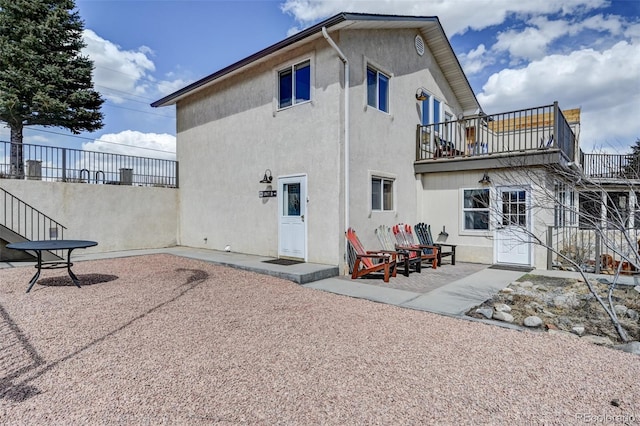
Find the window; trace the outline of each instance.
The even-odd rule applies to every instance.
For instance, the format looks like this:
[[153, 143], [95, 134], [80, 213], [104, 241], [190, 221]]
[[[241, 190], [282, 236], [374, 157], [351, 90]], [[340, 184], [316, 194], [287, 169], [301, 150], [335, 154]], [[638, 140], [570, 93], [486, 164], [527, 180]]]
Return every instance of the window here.
[[629, 192], [606, 192], [607, 224], [607, 229], [625, 229], [628, 227], [630, 211], [629, 210]]
[[433, 123], [436, 124], [435, 129], [436, 133], [440, 131], [439, 126], [436, 125], [441, 122], [440, 111], [441, 102], [438, 100], [434, 98], [433, 103]]
[[566, 184], [559, 182], [557, 182], [554, 187], [555, 196], [554, 217], [554, 224], [556, 227], [575, 226], [576, 222], [575, 192], [568, 188]]
[[431, 98], [432, 97], [428, 96], [422, 102], [422, 125], [427, 125], [431, 123], [429, 115], [429, 107]]
[[489, 188], [485, 189], [474, 189], [464, 190], [463, 195], [464, 230], [488, 230], [490, 213], [489, 209], [490, 197]]
[[372, 211], [391, 211], [394, 209], [393, 200], [393, 192], [394, 180], [388, 178], [372, 177], [371, 186], [371, 207]]
[[310, 100], [311, 79], [310, 65], [310, 61], [308, 60], [283, 70], [278, 73], [278, 94], [279, 108], [284, 108]]
[[367, 104], [384, 112], [389, 112], [389, 77], [373, 68], [367, 66]]
[[596, 191], [587, 191], [579, 193], [579, 229], [594, 229], [600, 226], [601, 222], [602, 202], [602, 196], [600, 192]]

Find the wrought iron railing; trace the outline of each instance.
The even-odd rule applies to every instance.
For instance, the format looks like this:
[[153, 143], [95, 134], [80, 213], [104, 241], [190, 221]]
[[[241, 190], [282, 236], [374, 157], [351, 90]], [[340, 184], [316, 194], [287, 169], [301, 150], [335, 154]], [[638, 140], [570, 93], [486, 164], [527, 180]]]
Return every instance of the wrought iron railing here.
[[628, 275], [640, 273], [633, 265], [640, 265], [640, 261], [638, 257], [640, 229], [612, 230], [585, 229], [577, 226], [558, 227], [550, 226], [547, 233], [547, 245], [562, 255], [556, 254], [553, 250], [548, 250], [547, 263], [547, 269], [575, 269], [574, 265], [567, 261], [564, 257], [569, 259], [585, 272], [602, 273], [612, 274], [620, 264], [622, 273]]
[[608, 179], [640, 179], [640, 156], [632, 154], [611, 154], [597, 153], [587, 154], [580, 152], [580, 161], [584, 174], [589, 177]]
[[[160, 159], [56, 147], [29, 144], [13, 144], [9, 142], [0, 141], [0, 178], [11, 178], [65, 182], [80, 182], [84, 183], [165, 187], [178, 188], [178, 163], [173, 160]], [[19, 158], [23, 159], [25, 168], [15, 166], [16, 161], [11, 161], [18, 145], [22, 145], [22, 154]]]
[[[28, 240], [47, 240], [64, 239], [64, 232], [66, 227], [15, 196], [2, 188], [0, 188], [0, 224], [16, 234]], [[60, 256], [61, 253], [55, 253]]]
[[419, 125], [417, 129], [416, 161], [445, 158], [468, 157], [480, 157], [494, 154], [513, 153], [559, 149], [570, 162], [575, 160], [575, 136], [568, 122], [556, 103], [551, 105], [491, 115], [479, 115], [428, 125]]

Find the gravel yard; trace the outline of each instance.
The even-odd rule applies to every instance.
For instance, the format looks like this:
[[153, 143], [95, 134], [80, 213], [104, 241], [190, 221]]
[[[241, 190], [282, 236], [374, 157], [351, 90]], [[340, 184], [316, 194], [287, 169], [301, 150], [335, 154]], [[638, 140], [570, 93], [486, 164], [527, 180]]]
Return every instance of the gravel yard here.
[[73, 286], [65, 271], [45, 271], [29, 295], [24, 293], [33, 268], [0, 269], [0, 423], [13, 424], [301, 424], [584, 424], [640, 424], [640, 357], [561, 336], [518, 331], [320, 292], [283, 280], [170, 255], [155, 255], [75, 263], [74, 271], [84, 284], [82, 290]]

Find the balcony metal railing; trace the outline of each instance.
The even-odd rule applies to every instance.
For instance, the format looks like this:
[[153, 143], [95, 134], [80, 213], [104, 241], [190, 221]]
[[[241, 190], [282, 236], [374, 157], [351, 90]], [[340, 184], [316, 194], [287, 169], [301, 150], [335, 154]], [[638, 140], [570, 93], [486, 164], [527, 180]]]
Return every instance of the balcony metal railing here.
[[632, 154], [608, 154], [600, 153], [586, 154], [580, 151], [580, 163], [586, 176], [595, 178], [612, 179], [640, 179], [640, 156]]
[[417, 132], [416, 161], [446, 158], [467, 157], [469, 158], [511, 153], [538, 151], [549, 149], [559, 149], [570, 162], [575, 160], [575, 136], [568, 122], [556, 103], [550, 105], [491, 115], [480, 115], [428, 125], [418, 125]]
[[17, 145], [9, 142], [0, 141], [0, 178], [25, 178], [29, 180], [37, 180], [63, 182], [79, 182], [84, 183], [165, 187], [178, 188], [178, 163], [173, 160], [159, 159], [55, 147], [29, 144], [21, 144], [22, 150], [21, 162], [24, 166], [24, 174], [12, 164], [11, 157], [15, 156]]
[[[47, 240], [64, 239], [64, 232], [66, 227], [13, 195], [0, 187], [0, 224], [15, 233], [28, 240]], [[59, 257], [63, 253], [56, 253]]]

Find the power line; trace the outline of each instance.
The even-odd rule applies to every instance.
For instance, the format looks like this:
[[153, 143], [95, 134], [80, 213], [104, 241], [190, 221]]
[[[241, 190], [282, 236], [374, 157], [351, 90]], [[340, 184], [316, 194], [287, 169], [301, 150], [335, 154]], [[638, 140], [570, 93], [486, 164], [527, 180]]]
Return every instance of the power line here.
[[121, 106], [112, 104], [113, 103], [111, 103], [104, 105], [109, 107], [122, 109], [132, 111], [158, 116], [171, 119], [175, 119], [175, 117], [170, 116], [158, 113], [131, 108]]
[[43, 129], [31, 128], [25, 128], [30, 131], [35, 131], [53, 134], [67, 137], [71, 137], [95, 142], [100, 142], [102, 143], [128, 147], [152, 151], [165, 153], [176, 154], [176, 151], [168, 151], [152, 148], [142, 147], [128, 144], [120, 143], [98, 139], [90, 138], [77, 135], [70, 135]]

